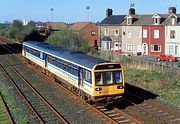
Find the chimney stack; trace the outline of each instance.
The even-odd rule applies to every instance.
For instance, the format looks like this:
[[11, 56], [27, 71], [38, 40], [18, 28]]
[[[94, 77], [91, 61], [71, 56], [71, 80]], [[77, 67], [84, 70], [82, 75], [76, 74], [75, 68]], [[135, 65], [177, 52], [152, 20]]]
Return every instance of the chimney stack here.
[[108, 8], [106, 11], [106, 17], [108, 17], [112, 15], [113, 15], [113, 10]]
[[134, 4], [130, 4], [129, 15], [135, 15], [135, 11], [134, 7], [135, 5]]
[[174, 7], [169, 7], [168, 12], [169, 15], [173, 14], [171, 13], [176, 14], [176, 8]]

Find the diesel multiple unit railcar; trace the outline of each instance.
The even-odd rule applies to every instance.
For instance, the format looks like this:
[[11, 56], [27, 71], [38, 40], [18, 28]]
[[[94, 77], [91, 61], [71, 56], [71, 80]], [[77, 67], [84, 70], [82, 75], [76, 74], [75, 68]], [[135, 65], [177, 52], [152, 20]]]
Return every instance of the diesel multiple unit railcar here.
[[119, 97], [121, 97], [124, 92], [124, 75], [122, 66], [118, 63], [109, 62], [103, 59], [98, 58], [87, 55], [77, 51], [73, 51], [43, 43], [35, 41], [27, 41], [22, 44], [24, 45], [23, 46], [22, 55], [30, 61], [36, 64], [46, 71], [46, 73], [53, 75], [53, 78], [60, 80], [64, 83], [66, 84], [76, 91], [87, 100], [96, 100], [103, 99], [110, 100], [115, 99]]

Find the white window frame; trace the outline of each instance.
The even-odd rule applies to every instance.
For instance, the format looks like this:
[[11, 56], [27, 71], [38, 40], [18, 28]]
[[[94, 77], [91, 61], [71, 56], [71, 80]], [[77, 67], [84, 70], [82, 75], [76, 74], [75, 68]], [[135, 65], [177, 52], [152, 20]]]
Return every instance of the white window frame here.
[[[176, 30], [170, 30], [170, 34], [168, 35], [170, 35], [170, 39], [176, 39]], [[171, 32], [174, 31], [174, 36], [173, 34], [174, 37], [171, 36]]]
[[171, 19], [172, 25], [175, 25], [175, 18], [173, 18]]
[[143, 38], [147, 38], [147, 29], [143, 29]]
[[[153, 44], [152, 46], [151, 44], [151, 51], [154, 52], [161, 52], [161, 45], [157, 44]], [[155, 45], [158, 45], [158, 51], [155, 51], [154, 48]]]
[[155, 39], [159, 39], [159, 30], [154, 30], [154, 37]]
[[[156, 17], [154, 19], [154, 24], [157, 25], [159, 24], [159, 19], [160, 18]], [[157, 21], [157, 22], [156, 23], [156, 21]]]
[[104, 36], [109, 36], [109, 29], [105, 28], [104, 31]]
[[[111, 41], [101, 41], [101, 50], [111, 50]], [[110, 49], [107, 49], [108, 48]]]
[[134, 45], [132, 44], [127, 44], [126, 46], [126, 50], [129, 51], [133, 51], [134, 49]]
[[169, 47], [169, 54], [171, 54], [171, 56], [174, 52], [174, 48], [171, 44]]
[[91, 36], [96, 36], [96, 32], [95, 31], [91, 31]]
[[127, 25], [131, 25], [132, 23], [132, 17], [127, 17]]

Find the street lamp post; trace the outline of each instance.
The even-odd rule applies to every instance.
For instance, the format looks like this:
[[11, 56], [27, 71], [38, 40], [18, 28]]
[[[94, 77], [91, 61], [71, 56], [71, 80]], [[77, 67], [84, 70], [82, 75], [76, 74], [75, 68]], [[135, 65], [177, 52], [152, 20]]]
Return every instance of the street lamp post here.
[[90, 6], [88, 6], [86, 7], [87, 11], [87, 20], [89, 23], [89, 12]]
[[53, 23], [53, 14], [54, 8], [52, 8], [50, 9], [51, 13], [51, 19]]

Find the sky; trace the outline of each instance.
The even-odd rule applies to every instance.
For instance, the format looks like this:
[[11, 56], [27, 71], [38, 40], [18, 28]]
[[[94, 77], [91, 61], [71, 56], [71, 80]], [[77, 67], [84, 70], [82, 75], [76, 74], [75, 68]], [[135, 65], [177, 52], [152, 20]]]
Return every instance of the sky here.
[[[47, 21], [60, 22], [64, 22], [69, 23], [81, 21], [101, 22], [105, 17], [105, 13], [107, 8], [111, 8], [113, 11], [113, 15], [129, 14], [128, 13], [128, 11], [131, 3], [135, 4], [136, 13], [139, 14], [153, 14], [157, 13], [166, 14], [168, 11], [168, 7], [172, 6], [176, 7], [178, 13], [180, 14], [180, 0], [0, 0], [0, 23], [4, 23], [6, 21], [11, 22], [14, 20], [24, 20], [31, 21], [29, 20], [47, 22]], [[87, 7], [88, 6], [91, 8], [87, 9]], [[51, 8], [53, 8], [53, 11], [51, 11]]]

